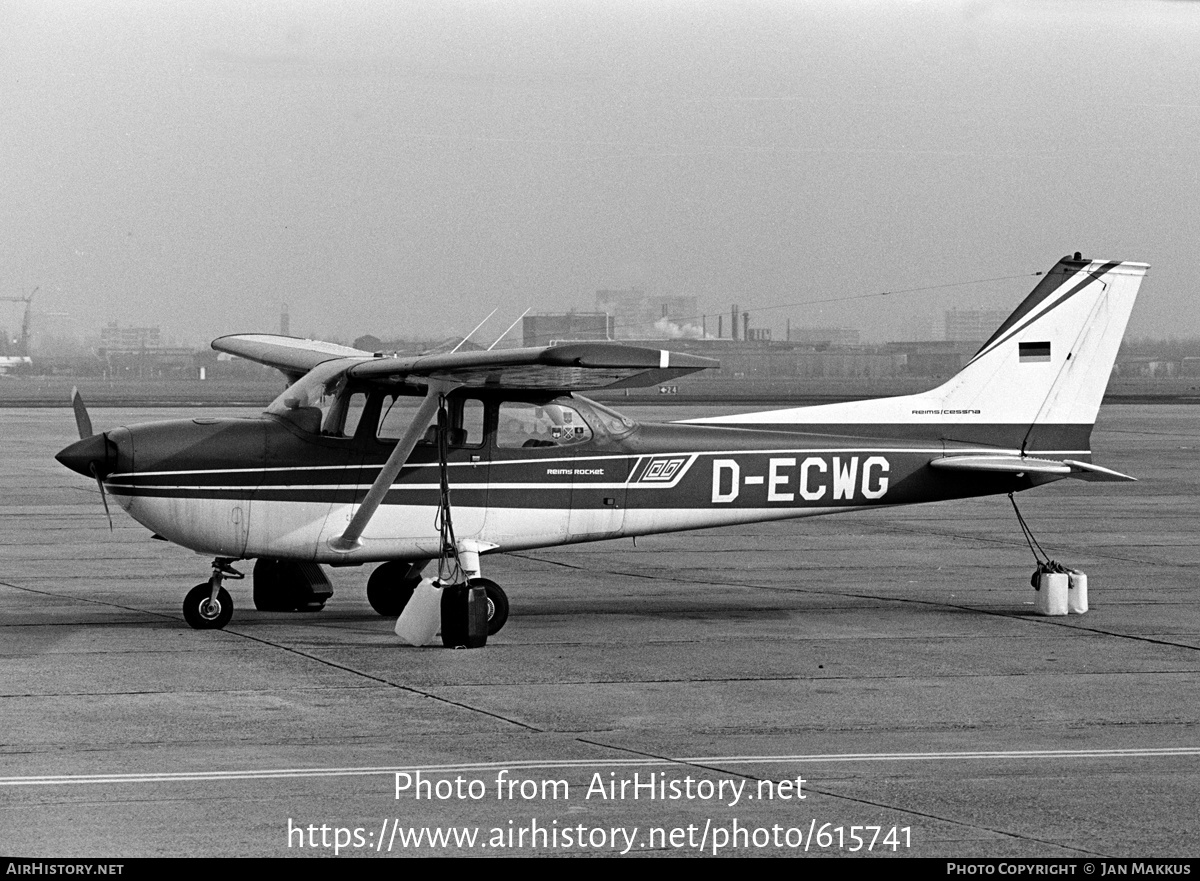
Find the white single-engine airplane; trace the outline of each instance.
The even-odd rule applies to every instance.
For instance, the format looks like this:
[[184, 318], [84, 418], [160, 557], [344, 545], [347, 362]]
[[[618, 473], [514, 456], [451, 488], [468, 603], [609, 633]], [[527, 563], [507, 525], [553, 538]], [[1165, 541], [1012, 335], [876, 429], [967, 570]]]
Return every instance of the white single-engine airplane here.
[[481, 576], [480, 558], [488, 553], [1020, 491], [1060, 479], [1132, 480], [1091, 462], [1090, 434], [1146, 264], [1086, 260], [1077, 255], [1061, 259], [958, 374], [936, 389], [913, 395], [658, 424], [639, 424], [576, 393], [581, 390], [645, 386], [715, 365], [710, 359], [610, 343], [399, 357], [282, 336], [247, 334], [218, 338], [213, 348], [278, 368], [294, 383], [257, 418], [199, 418], [133, 425], [93, 434], [87, 412], [75, 396], [80, 439], [56, 456], [64, 465], [97, 481], [132, 517], [160, 537], [214, 558], [211, 578], [189, 591], [184, 602], [184, 617], [193, 628], [223, 628], [233, 612], [223, 579], [240, 576], [229, 564], [254, 558], [253, 597], [258, 610], [320, 609], [332, 592], [320, 564], [343, 566], [382, 562], [368, 579], [367, 598], [380, 615], [399, 615], [429, 562], [455, 556], [469, 583], [487, 589], [490, 634], [501, 629], [509, 610], [502, 588]]

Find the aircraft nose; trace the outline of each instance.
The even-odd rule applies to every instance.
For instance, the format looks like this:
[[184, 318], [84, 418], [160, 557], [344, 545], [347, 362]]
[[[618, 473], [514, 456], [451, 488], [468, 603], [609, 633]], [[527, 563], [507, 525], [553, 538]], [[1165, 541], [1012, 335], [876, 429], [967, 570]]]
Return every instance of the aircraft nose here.
[[100, 433], [77, 441], [64, 448], [55, 457], [59, 462], [73, 471], [85, 476], [93, 476], [92, 466], [95, 465], [95, 473], [100, 477], [106, 476], [115, 469], [117, 461], [117, 444], [105, 433]]

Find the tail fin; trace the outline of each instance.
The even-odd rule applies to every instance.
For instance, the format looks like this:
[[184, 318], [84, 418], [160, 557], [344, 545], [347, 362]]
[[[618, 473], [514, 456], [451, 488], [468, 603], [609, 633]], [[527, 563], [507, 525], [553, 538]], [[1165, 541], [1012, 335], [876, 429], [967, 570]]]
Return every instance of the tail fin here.
[[920, 395], [943, 409], [985, 409], [989, 422], [1029, 425], [1093, 425], [1142, 279], [1148, 270], [1147, 264], [1082, 260], [1077, 257], [1061, 259], [959, 373], [941, 387]]
[[843, 426], [850, 434], [869, 425], [888, 435], [954, 438], [1029, 449], [1049, 448], [1085, 450], [1147, 263], [1089, 261], [1076, 256], [1061, 259], [958, 374], [936, 389], [914, 395], [693, 421], [765, 425]]

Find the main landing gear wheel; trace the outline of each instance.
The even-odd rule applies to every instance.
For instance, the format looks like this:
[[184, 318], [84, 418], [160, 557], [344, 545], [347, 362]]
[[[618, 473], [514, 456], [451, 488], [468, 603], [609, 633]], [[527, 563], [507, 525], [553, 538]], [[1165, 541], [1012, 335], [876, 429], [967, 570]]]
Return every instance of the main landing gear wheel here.
[[486, 592], [488, 611], [488, 635], [493, 635], [500, 631], [506, 622], [509, 614], [509, 604], [506, 594], [500, 586], [489, 579], [483, 578], [476, 578], [468, 580], [468, 587], [484, 587]]
[[380, 615], [386, 617], [399, 617], [421, 579], [421, 571], [425, 566], [399, 561], [391, 561], [383, 564], [376, 568], [369, 578], [367, 586], [367, 598], [372, 608]]
[[221, 629], [231, 620], [233, 609], [232, 599], [224, 588], [218, 588], [216, 599], [212, 600], [212, 585], [208, 582], [202, 582], [187, 593], [183, 605], [183, 611], [186, 622], [194, 629]]
[[255, 609], [261, 611], [293, 611], [296, 607], [295, 601], [291, 598], [281, 576], [279, 560], [260, 559], [254, 562], [252, 592]]
[[333, 592], [328, 580], [318, 564], [265, 558], [259, 558], [255, 563], [253, 571], [253, 601], [258, 611], [313, 612], [321, 610]]

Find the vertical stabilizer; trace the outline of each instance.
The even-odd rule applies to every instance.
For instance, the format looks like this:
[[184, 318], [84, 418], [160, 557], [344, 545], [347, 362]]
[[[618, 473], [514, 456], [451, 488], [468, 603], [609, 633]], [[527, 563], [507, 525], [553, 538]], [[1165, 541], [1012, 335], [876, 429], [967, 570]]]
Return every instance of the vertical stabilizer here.
[[986, 438], [997, 445], [1031, 447], [1039, 441], [1059, 445], [1068, 438], [1085, 445], [1095, 420], [1141, 282], [1148, 269], [1147, 263], [1083, 260], [1078, 254], [1059, 261], [959, 373], [937, 388], [913, 395], [691, 421], [747, 425], [838, 426], [852, 432], [855, 426], [911, 426], [914, 434]]
[[1064, 257], [1046, 276], [960, 372], [944, 385], [924, 395], [940, 400], [944, 408], [988, 408], [995, 423], [1093, 425], [1141, 282], [1149, 267], [1142, 263], [1090, 261]]

